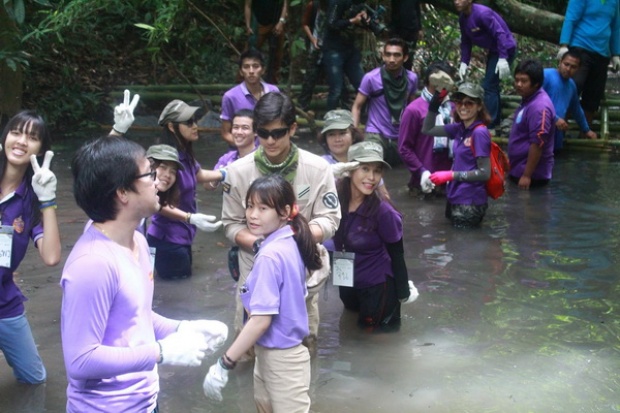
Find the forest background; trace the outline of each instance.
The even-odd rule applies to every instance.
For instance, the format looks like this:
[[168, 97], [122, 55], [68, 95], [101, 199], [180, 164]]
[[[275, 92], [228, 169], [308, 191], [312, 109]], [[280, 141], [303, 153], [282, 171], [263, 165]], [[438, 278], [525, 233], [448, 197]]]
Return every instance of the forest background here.
[[[126, 85], [150, 85], [182, 84], [189, 85], [220, 84], [231, 85], [236, 82], [238, 52], [244, 50], [247, 40], [243, 15], [243, 0], [3, 0], [0, 10], [0, 114], [4, 121], [21, 108], [34, 108], [41, 112], [54, 129], [65, 132], [111, 122], [111, 109], [115, 103], [110, 92], [117, 92]], [[556, 66], [555, 55], [564, 14], [568, 0], [491, 0], [481, 2], [499, 12], [518, 36], [520, 58], [527, 56], [540, 58], [546, 66]], [[458, 65], [460, 36], [457, 17], [452, 0], [430, 0], [425, 2], [423, 17], [424, 35], [416, 55], [416, 63], [420, 69], [433, 60], [442, 59]], [[287, 25], [287, 57], [280, 87], [290, 91], [293, 84], [301, 83], [305, 64], [306, 46], [300, 22], [306, 0], [290, 0], [289, 21]], [[374, 38], [369, 32], [365, 40], [365, 70], [370, 70], [377, 62], [373, 52]], [[478, 49], [474, 56], [474, 77], [483, 74], [484, 52]], [[389, 0], [376, 1], [368, 0], [368, 4], [375, 9], [380, 4], [389, 9]], [[511, 82], [507, 80], [504, 91], [511, 94]], [[153, 103], [143, 99], [143, 110]]]

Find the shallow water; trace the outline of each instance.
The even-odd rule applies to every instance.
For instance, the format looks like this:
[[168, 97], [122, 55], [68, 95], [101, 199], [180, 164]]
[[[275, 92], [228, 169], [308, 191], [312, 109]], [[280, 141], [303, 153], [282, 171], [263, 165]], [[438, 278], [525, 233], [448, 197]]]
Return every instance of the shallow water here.
[[[523, 193], [512, 184], [503, 198], [491, 202], [482, 229], [456, 230], [443, 218], [445, 199], [421, 200], [407, 192], [408, 171], [401, 167], [388, 172], [385, 179], [396, 205], [404, 213], [406, 258], [410, 275], [420, 290], [420, 299], [404, 308], [400, 332], [379, 334], [362, 331], [355, 324], [355, 314], [343, 311], [335, 286], [322, 291], [318, 354], [313, 360], [312, 412], [515, 412], [620, 412], [620, 323], [616, 306], [620, 299], [619, 275], [620, 213], [619, 205], [620, 157], [580, 152], [557, 158], [554, 179], [548, 187]], [[60, 289], [58, 284], [62, 267], [44, 268], [32, 247], [16, 276], [29, 300], [27, 307], [29, 320], [48, 372], [48, 383], [39, 387], [16, 384], [5, 361], [0, 359], [0, 412], [64, 412], [66, 380], [59, 336]], [[157, 280], [154, 302], [157, 312], [176, 319], [215, 318], [233, 326], [233, 285], [226, 266], [227, 241], [221, 231], [214, 234], [199, 233], [194, 247], [194, 276], [188, 280], [169, 282]], [[216, 357], [211, 357], [199, 368], [161, 367], [159, 404], [162, 412], [255, 412], [252, 399], [252, 364], [242, 363], [230, 376], [223, 403], [209, 402], [202, 393], [201, 382]], [[59, 206], [64, 258], [68, 254], [86, 219], [72, 201], [69, 162], [73, 148], [70, 144], [57, 149], [53, 167], [59, 177]], [[212, 166], [225, 148], [217, 136], [206, 136], [198, 143], [198, 158], [206, 168]], [[200, 191], [199, 210], [220, 216], [221, 194]], [[300, 146], [319, 152], [318, 145], [303, 137], [296, 141]], [[150, 137], [139, 139], [147, 146]]]

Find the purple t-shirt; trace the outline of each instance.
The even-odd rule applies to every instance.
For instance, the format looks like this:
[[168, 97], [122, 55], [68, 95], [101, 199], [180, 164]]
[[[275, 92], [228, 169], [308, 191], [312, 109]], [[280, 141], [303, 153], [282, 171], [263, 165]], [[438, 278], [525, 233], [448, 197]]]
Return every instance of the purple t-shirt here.
[[419, 188], [422, 173], [426, 170], [433, 172], [443, 170], [450, 170], [452, 166], [452, 160], [449, 156], [449, 151], [447, 147], [435, 149], [435, 137], [421, 133], [422, 125], [427, 115], [429, 104], [423, 97], [419, 97], [409, 104], [403, 113], [400, 128], [398, 146], [401, 158], [411, 173], [410, 186]]
[[14, 230], [12, 237], [11, 263], [10, 268], [0, 267], [0, 319], [15, 317], [24, 313], [24, 307], [23, 302], [27, 300], [13, 280], [13, 274], [25, 256], [31, 238], [36, 243], [43, 235], [43, 227], [41, 223], [33, 227], [30, 218], [32, 214], [32, 198], [36, 196], [27, 182], [25, 177], [11, 197], [7, 196], [5, 200], [0, 203], [1, 221], [3, 226], [12, 226]]
[[306, 290], [306, 269], [300, 254], [292, 229], [288, 224], [266, 237], [262, 243], [244, 287], [241, 288], [240, 297], [244, 307], [250, 315], [273, 315], [271, 325], [263, 335], [257, 340], [257, 344], [267, 348], [286, 349], [299, 345], [305, 336], [309, 335], [308, 318], [305, 302]]
[[517, 108], [508, 141], [508, 155], [511, 167], [509, 176], [520, 178], [523, 174], [527, 162], [530, 146], [536, 144], [543, 148], [541, 157], [531, 178], [538, 180], [546, 180], [551, 179], [554, 160], [555, 110], [550, 98], [542, 87], [529, 97], [523, 99], [521, 105]]
[[[452, 170], [457, 171], [469, 171], [478, 169], [477, 162], [478, 157], [490, 157], [491, 136], [487, 128], [480, 121], [476, 121], [466, 128], [462, 122], [444, 125], [448, 136], [454, 139], [453, 146], [454, 160]], [[466, 205], [482, 205], [487, 203], [486, 181], [467, 182], [461, 181], [452, 181], [447, 183], [447, 191], [446, 195], [447, 199], [451, 204]]]
[[[231, 122], [236, 112], [243, 109], [253, 110], [257, 102], [253, 95], [249, 91], [244, 81], [225, 92], [222, 99], [220, 119]], [[264, 93], [279, 91], [277, 86], [261, 81]]]
[[[167, 218], [160, 214], [156, 214], [152, 216], [151, 224], [148, 228], [147, 233], [154, 237], [171, 243], [183, 245], [191, 245], [196, 233], [196, 226], [185, 223], [187, 222]], [[201, 168], [200, 164], [196, 161], [192, 162], [185, 152], [179, 150], [179, 159], [185, 169], [177, 171], [177, 184], [180, 191], [180, 196], [178, 208], [183, 211], [193, 213], [197, 213], [196, 194], [196, 189], [197, 183], [196, 174]]]
[[403, 236], [402, 215], [394, 209], [391, 204], [382, 200], [375, 212], [370, 211], [370, 198], [366, 197], [363, 203], [353, 212], [345, 212], [334, 238], [336, 251], [355, 252], [354, 269], [354, 288], [368, 288], [385, 282], [388, 276], [393, 277], [391, 260], [385, 244], [398, 242]]
[[[217, 170], [221, 168], [224, 168], [238, 159], [239, 159], [239, 153], [237, 149], [232, 149], [220, 157], [212, 170]], [[256, 149], [259, 145], [258, 137], [255, 139], [254, 148]]]
[[497, 54], [501, 58], [508, 59], [513, 54], [516, 49], [516, 41], [508, 26], [499, 14], [486, 6], [474, 3], [472, 6], [471, 14], [468, 16], [463, 13], [459, 14], [459, 22], [461, 33], [461, 61], [465, 63], [470, 64], [472, 45], [474, 45], [488, 50], [490, 54]]
[[152, 303], [154, 283], [150, 254], [146, 240], [140, 233], [134, 232], [135, 253], [111, 240], [92, 225], [82, 234], [73, 248], [65, 264], [60, 284], [63, 290], [61, 313], [61, 333], [63, 352], [68, 379], [67, 398], [67, 412], [111, 411], [116, 412], [150, 412], [155, 408], [159, 389], [157, 367], [158, 340], [176, 331], [179, 322], [162, 317], [152, 311]]
[[[395, 125], [392, 123], [391, 116], [384, 92], [383, 83], [381, 76], [381, 68], [376, 68], [366, 74], [363, 78], [358, 91], [368, 98], [368, 119], [365, 131], [371, 133], [381, 133], [386, 139], [398, 139], [400, 118]], [[417, 75], [411, 71], [406, 70], [408, 81], [408, 97], [414, 95], [417, 89]], [[403, 110], [407, 103], [408, 100], [403, 104]]]

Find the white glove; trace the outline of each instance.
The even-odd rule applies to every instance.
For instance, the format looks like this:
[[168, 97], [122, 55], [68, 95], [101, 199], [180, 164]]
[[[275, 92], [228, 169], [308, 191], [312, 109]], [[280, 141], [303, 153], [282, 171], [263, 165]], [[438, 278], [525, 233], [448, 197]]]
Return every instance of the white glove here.
[[440, 91], [445, 88], [448, 92], [452, 91], [454, 84], [453, 79], [446, 73], [442, 71], [438, 71], [430, 75], [429, 79], [429, 83], [436, 91]]
[[567, 46], [561, 46], [558, 51], [557, 55], [557, 59], [560, 60], [561, 60], [564, 55], [569, 49]]
[[352, 162], [339, 162], [330, 165], [334, 178], [339, 179], [344, 177], [348, 177], [350, 172], [355, 169], [359, 166], [359, 162], [354, 161]]
[[213, 222], [217, 219], [215, 216], [198, 213], [191, 214], [189, 219], [189, 223], [196, 226], [201, 230], [207, 232], [214, 232], [222, 226], [222, 221]]
[[499, 58], [496, 66], [495, 73], [499, 75], [500, 79], [510, 78], [510, 67], [506, 59], [502, 58]]
[[203, 390], [206, 397], [212, 399], [219, 401], [223, 400], [221, 392], [226, 385], [228, 380], [228, 370], [224, 369], [218, 360], [215, 364], [211, 366], [207, 374], [203, 383]]
[[125, 89], [124, 94], [124, 101], [120, 104], [115, 107], [114, 112], [114, 122], [113, 129], [121, 134], [125, 134], [132, 124], [135, 118], [134, 117], [133, 112], [138, 103], [140, 97], [138, 94], [134, 95], [134, 96], [130, 104], [130, 91]]
[[162, 357], [161, 363], [167, 365], [192, 366], [199, 366], [206, 354], [208, 345], [203, 335], [195, 332], [175, 332], [160, 340], [159, 343], [161, 347]]
[[401, 300], [402, 305], [403, 304], [408, 304], [413, 302], [418, 298], [419, 294], [417, 289], [414, 284], [410, 279], [408, 282], [410, 294], [408, 298], [406, 299]]
[[213, 354], [216, 351], [224, 344], [228, 336], [228, 328], [226, 324], [216, 320], [183, 320], [179, 325], [177, 332], [181, 333], [192, 332], [203, 335], [208, 345], [207, 355]]
[[422, 173], [422, 174], [420, 182], [420, 185], [422, 192], [427, 193], [431, 193], [435, 186], [430, 179], [430, 175], [431, 175], [430, 171], [426, 170]]
[[459, 71], [458, 71], [461, 81], [465, 79], [468, 67], [468, 64], [461, 62], [459, 67]]
[[616, 72], [619, 70], [620, 70], [620, 56], [613, 56], [611, 60], [612, 66], [613, 71]]
[[33, 153], [30, 158], [31, 163], [34, 173], [32, 179], [32, 187], [40, 202], [44, 202], [54, 200], [56, 197], [57, 179], [54, 173], [49, 169], [54, 153], [51, 151], [46, 151], [42, 165], [40, 167], [36, 157]]

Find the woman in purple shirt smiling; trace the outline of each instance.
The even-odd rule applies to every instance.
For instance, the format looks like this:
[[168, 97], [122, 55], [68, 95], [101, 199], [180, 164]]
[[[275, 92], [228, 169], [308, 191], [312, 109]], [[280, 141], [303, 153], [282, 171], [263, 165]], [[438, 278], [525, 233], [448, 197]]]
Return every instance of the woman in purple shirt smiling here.
[[193, 143], [197, 141], [199, 137], [198, 133], [197, 114], [200, 108], [191, 106], [180, 100], [174, 100], [165, 107], [160, 116], [159, 123], [162, 127], [163, 135], [162, 143], [177, 149], [182, 168], [177, 171], [176, 180], [180, 192], [179, 203], [174, 206], [168, 205], [162, 207], [158, 213], [154, 215], [147, 232], [148, 245], [156, 248], [155, 263], [155, 269], [160, 277], [170, 279], [185, 278], [191, 276], [192, 258], [191, 245], [195, 236], [197, 228], [206, 232], [213, 232], [221, 226], [221, 221], [217, 221], [215, 216], [197, 213], [196, 194], [197, 183], [204, 183], [222, 180], [225, 174], [221, 171], [203, 170], [195, 158], [193, 151]]
[[305, 303], [307, 271], [319, 270], [323, 265], [307, 221], [299, 212], [293, 187], [281, 175], [273, 174], [258, 178], [251, 185], [245, 197], [247, 226], [251, 233], [264, 238], [255, 248], [256, 255], [254, 264], [245, 284], [240, 288], [240, 295], [245, 311], [246, 320], [243, 328], [231, 346], [209, 370], [203, 384], [205, 396], [222, 401], [221, 392], [228, 380], [228, 371], [234, 368], [237, 361], [253, 346], [256, 354], [254, 370], [254, 399], [258, 412], [300, 413], [309, 411], [310, 357], [308, 349], [301, 342], [309, 334], [308, 317]]
[[[56, 178], [49, 168], [53, 155], [51, 151], [51, 137], [42, 118], [33, 111], [22, 111], [10, 119], [1, 136], [0, 157], [0, 213], [1, 224], [0, 233], [3, 257], [0, 261], [0, 349], [18, 381], [29, 384], [43, 383], [46, 379], [46, 371], [37, 350], [25, 312], [24, 303], [27, 299], [21, 292], [14, 281], [13, 274], [25, 256], [30, 239], [34, 242], [44, 263], [50, 266], [56, 265], [60, 259], [61, 247], [56, 212]], [[43, 163], [40, 167], [37, 158], [45, 154]]]
[[454, 116], [456, 123], [436, 126], [435, 121], [439, 105], [447, 93], [447, 89], [437, 90], [429, 106], [429, 112], [432, 116], [427, 116], [423, 124], [422, 133], [433, 136], [446, 136], [453, 141], [452, 146], [454, 156], [452, 170], [436, 171], [429, 176], [433, 185], [442, 185], [447, 183], [447, 195], [446, 216], [455, 227], [472, 227], [480, 224], [487, 209], [487, 194], [485, 184], [490, 176], [490, 157], [491, 136], [486, 126], [491, 122], [490, 116], [486, 110], [483, 101], [484, 92], [479, 85], [467, 82], [460, 85], [454, 97], [456, 104], [456, 110]]
[[[334, 238], [334, 272], [342, 264], [344, 268], [348, 267], [353, 269], [353, 273], [343, 274], [343, 278], [352, 279], [352, 287], [343, 285], [339, 287], [340, 297], [346, 309], [359, 313], [358, 323], [365, 327], [398, 327], [400, 323], [400, 303], [409, 303], [417, 298], [417, 290], [409, 280], [404, 257], [402, 216], [391, 203], [380, 195], [377, 189], [383, 175], [383, 169], [390, 166], [383, 159], [383, 150], [380, 144], [373, 142], [361, 142], [350, 146], [348, 153], [348, 162], [359, 162], [359, 167], [350, 172], [350, 176], [341, 179], [337, 185], [341, 205], [342, 219]], [[342, 260], [352, 260], [354, 265], [346, 265]], [[349, 253], [348, 257], [341, 253]]]

